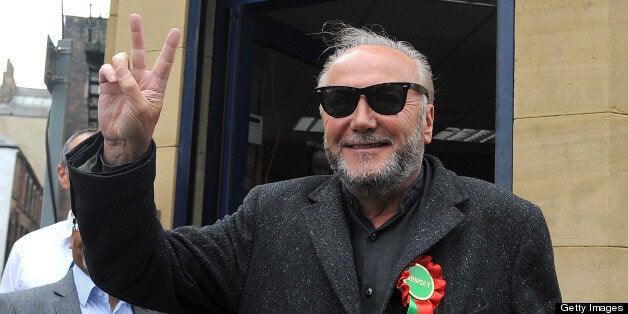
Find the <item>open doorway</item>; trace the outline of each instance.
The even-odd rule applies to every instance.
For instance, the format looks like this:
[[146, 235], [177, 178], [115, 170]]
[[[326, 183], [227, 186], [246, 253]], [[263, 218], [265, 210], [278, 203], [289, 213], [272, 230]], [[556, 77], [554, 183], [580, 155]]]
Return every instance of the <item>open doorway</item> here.
[[[383, 1], [344, 0], [340, 1], [321, 1], [287, 7], [268, 1], [254, 6], [255, 15], [264, 15], [265, 21], [272, 20], [274, 24], [296, 29], [306, 37], [314, 37], [325, 21], [339, 19], [356, 26], [378, 24], [397, 39], [409, 42], [426, 55], [433, 68], [436, 92], [434, 141], [426, 147], [426, 153], [438, 156], [448, 168], [462, 175], [472, 176], [489, 181], [494, 181], [495, 92], [496, 76], [496, 7], [494, 1], [405, 1], [401, 0]], [[322, 124], [319, 117], [317, 100], [313, 92], [321, 60], [305, 60], [299, 58], [302, 47], [285, 45], [281, 47], [272, 46], [273, 39], [264, 38], [268, 33], [258, 31], [253, 55], [251, 103], [251, 113], [260, 124], [248, 124], [262, 133], [259, 142], [250, 144], [247, 174], [247, 186], [314, 174], [316, 154], [322, 147]]]
[[[202, 190], [196, 189], [194, 199], [201, 199], [203, 210], [202, 224], [207, 224], [237, 209], [249, 189], [259, 184], [309, 175], [327, 169], [316, 160], [322, 145], [323, 133], [318, 108], [318, 101], [313, 91], [323, 58], [324, 45], [316, 35], [326, 21], [341, 20], [354, 26], [381, 25], [386, 32], [397, 39], [409, 42], [427, 56], [433, 70], [436, 89], [434, 139], [426, 148], [426, 153], [437, 156], [446, 167], [460, 174], [495, 182], [496, 72], [498, 7], [495, 0], [347, 0], [329, 1], [246, 0], [230, 2], [217, 1], [215, 29], [200, 27], [207, 34], [213, 36], [213, 53], [207, 128], [206, 157]], [[184, 205], [192, 198], [186, 194], [181, 196], [181, 211], [191, 207]], [[499, 108], [512, 104], [505, 102]]]

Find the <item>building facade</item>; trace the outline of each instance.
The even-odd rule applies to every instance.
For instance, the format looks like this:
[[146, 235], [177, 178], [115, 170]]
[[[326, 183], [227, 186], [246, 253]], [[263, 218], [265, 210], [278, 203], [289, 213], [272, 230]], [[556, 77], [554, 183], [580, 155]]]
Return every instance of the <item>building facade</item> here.
[[14, 242], [28, 232], [38, 229], [40, 224], [43, 190], [33, 170], [17, 144], [1, 133], [0, 134], [0, 178], [0, 268], [2, 270]]
[[7, 69], [3, 74], [3, 82], [0, 88], [0, 132], [17, 143], [19, 144], [22, 153], [28, 160], [39, 182], [42, 183], [45, 177], [46, 158], [45, 137], [45, 132], [49, 110], [52, 102], [50, 94], [47, 90], [43, 89], [25, 88], [16, 86], [13, 76], [14, 69], [9, 59], [7, 62]]
[[[98, 71], [103, 63], [105, 42], [107, 26], [107, 18], [94, 17], [64, 16], [63, 33], [64, 39], [72, 40], [72, 47], [71, 64], [69, 69], [68, 78], [69, 85], [66, 102], [63, 141], [76, 132], [88, 128], [97, 128], [98, 75]], [[60, 189], [56, 209], [56, 221], [66, 219], [71, 205], [68, 193]], [[56, 165], [59, 160], [58, 156], [52, 163]]]

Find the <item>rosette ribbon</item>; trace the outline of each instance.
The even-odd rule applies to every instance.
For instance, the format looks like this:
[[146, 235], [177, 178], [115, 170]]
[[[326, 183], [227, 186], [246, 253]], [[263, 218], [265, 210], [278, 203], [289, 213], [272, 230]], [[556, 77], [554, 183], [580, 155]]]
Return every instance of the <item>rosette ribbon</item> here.
[[[402, 273], [397, 283], [397, 288], [402, 292], [402, 302], [404, 306], [408, 306], [407, 314], [417, 314], [432, 313], [439, 306], [441, 301], [444, 296], [446, 283], [442, 276], [442, 270], [439, 264], [433, 263], [430, 255], [424, 255], [419, 257], [408, 266]], [[415, 282], [419, 282], [428, 287], [431, 283], [424, 280], [415, 278], [411, 276], [410, 269], [417, 265], [423, 266], [418, 268], [426, 270], [433, 281], [433, 289], [432, 293], [424, 296], [423, 300], [415, 296], [418, 294], [411, 292], [411, 288], [408, 284], [408, 280]]]

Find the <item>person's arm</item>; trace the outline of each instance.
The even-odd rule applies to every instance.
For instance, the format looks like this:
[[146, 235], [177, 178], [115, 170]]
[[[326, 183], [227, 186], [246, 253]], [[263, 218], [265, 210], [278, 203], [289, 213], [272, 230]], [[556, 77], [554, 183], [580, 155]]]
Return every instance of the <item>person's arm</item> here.
[[513, 302], [514, 311], [520, 313], [548, 313], [554, 311], [554, 304], [562, 301], [555, 269], [552, 244], [547, 226], [540, 209], [536, 207], [531, 218], [528, 220], [525, 232], [522, 236], [515, 265], [512, 283], [511, 298]]
[[151, 138], [162, 107], [167, 82], [181, 33], [177, 28], [170, 31], [159, 56], [151, 70], [147, 70], [146, 53], [141, 17], [134, 13], [130, 17], [131, 41], [131, 56], [121, 52], [112, 57], [112, 63], [103, 65], [99, 71], [100, 92], [98, 115], [100, 132], [81, 143], [67, 155], [70, 174], [72, 209], [79, 223], [85, 257], [90, 275], [98, 286], [118, 298], [143, 307], [167, 312], [236, 311], [244, 274], [248, 266], [249, 248], [253, 225], [252, 211], [243, 210], [214, 226], [200, 229], [188, 227], [172, 231], [163, 229], [157, 216], [154, 200], [155, 156], [156, 148]]
[[20, 242], [18, 239], [14, 244], [11, 250], [8, 258], [6, 262], [0, 283], [0, 293], [4, 293], [21, 290], [19, 280], [20, 254]]
[[155, 144], [151, 144], [148, 155], [133, 163], [110, 172], [91, 172], [89, 167], [81, 167], [98, 155], [104, 145], [102, 135], [98, 133], [83, 142], [68, 154], [68, 166], [72, 183], [70, 187], [73, 212], [78, 219], [83, 243], [84, 254], [90, 274], [97, 286], [115, 296], [132, 304], [169, 313], [218, 311], [222, 312], [237, 311], [243, 285], [248, 269], [255, 224], [256, 193], [252, 192], [235, 214], [211, 226], [201, 228], [183, 227], [171, 231], [163, 229], [157, 216], [153, 194], [153, 182], [155, 175]]

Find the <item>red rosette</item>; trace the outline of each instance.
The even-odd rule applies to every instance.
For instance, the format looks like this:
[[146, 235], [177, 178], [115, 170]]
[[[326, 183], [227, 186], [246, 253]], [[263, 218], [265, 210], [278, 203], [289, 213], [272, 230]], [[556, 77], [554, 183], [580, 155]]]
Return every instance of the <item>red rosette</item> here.
[[[408, 307], [411, 301], [415, 302], [417, 310], [417, 313], [433, 313], [433, 310], [439, 306], [441, 301], [444, 296], [446, 283], [442, 276], [442, 269], [439, 264], [433, 263], [430, 255], [422, 255], [415, 260], [404, 270], [402, 272], [396, 286], [402, 292], [402, 304]], [[413, 298], [409, 293], [410, 287], [403, 281], [410, 276], [409, 268], [415, 266], [417, 263], [427, 269], [434, 282], [434, 291], [429, 299], [424, 301]]]

